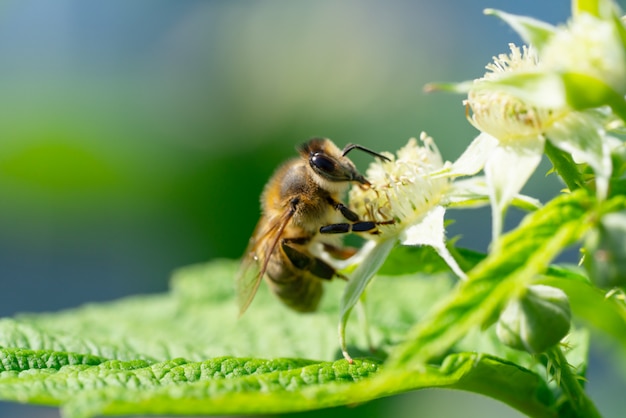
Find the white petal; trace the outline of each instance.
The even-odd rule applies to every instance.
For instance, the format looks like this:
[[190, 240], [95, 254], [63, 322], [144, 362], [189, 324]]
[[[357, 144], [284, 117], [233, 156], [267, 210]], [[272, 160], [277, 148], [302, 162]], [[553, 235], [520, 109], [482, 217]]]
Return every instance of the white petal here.
[[452, 176], [459, 176], [474, 175], [482, 169], [492, 152], [498, 145], [498, 140], [490, 135], [485, 133], [481, 133], [474, 139], [460, 157], [446, 170], [446, 174]]
[[[467, 208], [479, 207], [488, 204], [490, 194], [487, 182], [484, 176], [476, 176], [456, 181], [452, 184], [450, 191], [442, 203], [448, 207]], [[512, 199], [511, 205], [530, 211], [540, 208], [542, 204], [536, 199], [526, 195], [518, 194]]]
[[458, 265], [445, 246], [445, 235], [444, 222], [445, 208], [442, 206], [437, 206], [427, 213], [424, 217], [421, 222], [410, 226], [404, 230], [400, 238], [401, 244], [414, 246], [425, 245], [432, 246], [442, 258], [459, 278], [466, 279], [466, 275]]
[[441, 202], [448, 207], [455, 207], [470, 208], [483, 206], [489, 203], [489, 194], [487, 185], [484, 176], [476, 176], [465, 179], [453, 181], [449, 194], [446, 197], [445, 201]]
[[540, 48], [550, 39], [556, 29], [549, 24], [526, 16], [515, 15], [492, 9], [486, 9], [483, 13], [490, 15], [495, 15], [510, 25], [518, 34], [526, 44], [530, 44]]
[[441, 206], [437, 206], [432, 209], [423, 217], [421, 221], [413, 225], [407, 227], [400, 236], [400, 244], [411, 246], [426, 245], [435, 247], [441, 245], [444, 241], [444, 221], [445, 209]]
[[541, 136], [509, 142], [498, 147], [493, 151], [485, 167], [485, 172], [490, 194], [492, 209], [492, 217], [493, 223], [492, 228], [493, 240], [496, 241], [502, 231], [502, 222], [505, 210], [511, 202], [521, 190], [540, 163], [544, 147], [544, 140]]

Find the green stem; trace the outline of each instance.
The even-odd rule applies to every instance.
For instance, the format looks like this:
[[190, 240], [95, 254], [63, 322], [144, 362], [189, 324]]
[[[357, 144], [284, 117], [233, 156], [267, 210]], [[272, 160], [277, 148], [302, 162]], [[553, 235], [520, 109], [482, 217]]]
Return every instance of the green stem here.
[[553, 165], [554, 169], [563, 180], [569, 189], [573, 191], [579, 188], [584, 188], [585, 182], [576, 164], [573, 160], [570, 155], [552, 145], [548, 139], [545, 145], [545, 152]]
[[549, 359], [553, 366], [556, 379], [564, 394], [568, 399], [575, 416], [587, 418], [601, 418], [600, 414], [591, 400], [586, 394], [581, 386], [577, 377], [573, 372], [560, 346], [557, 345], [546, 352]]

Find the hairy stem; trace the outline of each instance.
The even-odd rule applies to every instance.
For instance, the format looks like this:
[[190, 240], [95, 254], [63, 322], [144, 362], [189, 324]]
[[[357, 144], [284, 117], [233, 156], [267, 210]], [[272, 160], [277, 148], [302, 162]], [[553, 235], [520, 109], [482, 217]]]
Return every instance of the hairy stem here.
[[593, 418], [601, 418], [600, 414], [593, 403], [586, 394], [583, 389], [578, 378], [568, 363], [566, 357], [561, 349], [558, 345], [545, 352], [552, 365], [553, 374], [564, 394], [568, 399], [572, 409], [578, 417]]

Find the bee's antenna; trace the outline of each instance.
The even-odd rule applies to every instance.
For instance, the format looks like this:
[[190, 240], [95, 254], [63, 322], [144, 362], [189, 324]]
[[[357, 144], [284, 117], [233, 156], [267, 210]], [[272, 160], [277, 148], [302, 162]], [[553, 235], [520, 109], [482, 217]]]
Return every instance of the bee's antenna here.
[[391, 161], [388, 157], [357, 144], [354, 144], [350, 143], [345, 146], [342, 152], [342, 156], [344, 156], [348, 154], [351, 150], [356, 149], [360, 150], [367, 153], [371, 155], [379, 158], [385, 161]]

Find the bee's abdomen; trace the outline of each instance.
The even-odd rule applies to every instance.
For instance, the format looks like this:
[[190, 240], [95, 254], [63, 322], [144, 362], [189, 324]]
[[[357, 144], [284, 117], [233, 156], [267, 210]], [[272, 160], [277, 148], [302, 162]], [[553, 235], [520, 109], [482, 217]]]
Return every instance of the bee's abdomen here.
[[273, 291], [282, 301], [286, 305], [296, 311], [301, 312], [314, 312], [317, 308], [323, 292], [322, 284], [318, 279], [302, 276], [294, 276], [291, 282], [278, 283], [272, 280], [271, 287]]
[[316, 310], [323, 292], [323, 288], [321, 280], [311, 276], [304, 271], [300, 271], [273, 257], [269, 261], [266, 273], [267, 281], [274, 294], [280, 298], [283, 303], [292, 309], [299, 312], [312, 312]]

